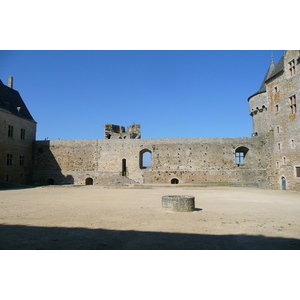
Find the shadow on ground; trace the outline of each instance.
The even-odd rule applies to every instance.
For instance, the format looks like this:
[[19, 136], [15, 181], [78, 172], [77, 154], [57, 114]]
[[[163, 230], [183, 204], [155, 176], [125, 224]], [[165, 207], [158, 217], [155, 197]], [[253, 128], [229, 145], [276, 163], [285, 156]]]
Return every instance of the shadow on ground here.
[[19, 225], [8, 225], [0, 224], [0, 249], [5, 250], [203, 250], [201, 249], [210, 250], [300, 250], [300, 239], [244, 235], [212, 235], [194, 234], [155, 232], [129, 231], [98, 229], [54, 227], [38, 227]]

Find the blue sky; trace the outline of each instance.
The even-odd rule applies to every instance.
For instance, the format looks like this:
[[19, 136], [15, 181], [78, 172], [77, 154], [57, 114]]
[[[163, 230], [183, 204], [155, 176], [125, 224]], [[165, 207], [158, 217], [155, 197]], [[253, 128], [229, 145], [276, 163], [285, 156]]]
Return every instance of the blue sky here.
[[149, 51], [145, 50], [113, 51], [104, 50], [94, 51], [17, 51], [1, 50], [0, 55], [0, 78], [6, 85], [8, 76], [14, 76], [14, 89], [18, 90], [37, 123], [37, 139], [98, 139], [102, 139], [104, 124], [111, 123], [125, 127], [134, 123], [141, 124], [142, 138], [186, 138], [250, 136], [252, 131], [252, 122], [248, 112], [248, 103], [247, 98], [258, 90], [270, 63], [272, 54], [277, 64], [284, 51], [258, 50], [223, 50], [194, 50], [190, 51], [168, 50]]

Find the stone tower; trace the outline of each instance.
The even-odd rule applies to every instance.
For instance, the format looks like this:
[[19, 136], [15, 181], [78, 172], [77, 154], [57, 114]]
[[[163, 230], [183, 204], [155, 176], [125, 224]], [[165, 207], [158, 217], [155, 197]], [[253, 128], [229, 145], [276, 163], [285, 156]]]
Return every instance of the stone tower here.
[[300, 90], [300, 50], [287, 50], [279, 61], [277, 65], [272, 61], [266, 75], [258, 92], [248, 98], [250, 111], [253, 122], [253, 135], [263, 137], [268, 145], [268, 152], [267, 179], [269, 188], [300, 190], [300, 123], [299, 112]]

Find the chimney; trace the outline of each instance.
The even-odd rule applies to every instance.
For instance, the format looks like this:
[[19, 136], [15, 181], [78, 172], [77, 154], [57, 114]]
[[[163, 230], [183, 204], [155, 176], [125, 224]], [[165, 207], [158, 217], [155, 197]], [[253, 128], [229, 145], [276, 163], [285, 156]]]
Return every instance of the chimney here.
[[8, 78], [8, 87], [13, 88], [13, 78], [14, 77], [10, 76]]

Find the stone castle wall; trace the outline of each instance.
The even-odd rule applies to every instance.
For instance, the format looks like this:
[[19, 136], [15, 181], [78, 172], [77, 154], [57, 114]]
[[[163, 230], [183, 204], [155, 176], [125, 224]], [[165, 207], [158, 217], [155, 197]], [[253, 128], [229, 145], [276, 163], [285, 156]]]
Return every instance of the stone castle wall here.
[[[50, 177], [58, 184], [71, 183], [84, 185], [87, 178], [92, 178], [94, 184], [104, 185], [124, 177], [129, 178], [139, 183], [159, 183], [163, 184], [170, 183], [173, 178], [177, 179], [179, 183], [192, 184], [207, 182], [230, 182], [265, 187], [266, 163], [269, 151], [265, 150], [265, 141], [257, 137], [244, 137], [240, 138], [211, 138], [177, 139], [95, 140], [37, 141], [34, 147], [34, 174], [33, 178], [35, 184], [45, 184]], [[241, 147], [249, 149], [245, 156], [244, 164], [237, 165], [235, 159], [235, 151]], [[142, 161], [144, 152], [150, 152], [152, 157], [152, 163], [150, 167], [144, 167]], [[124, 163], [126, 171], [123, 175]]]

